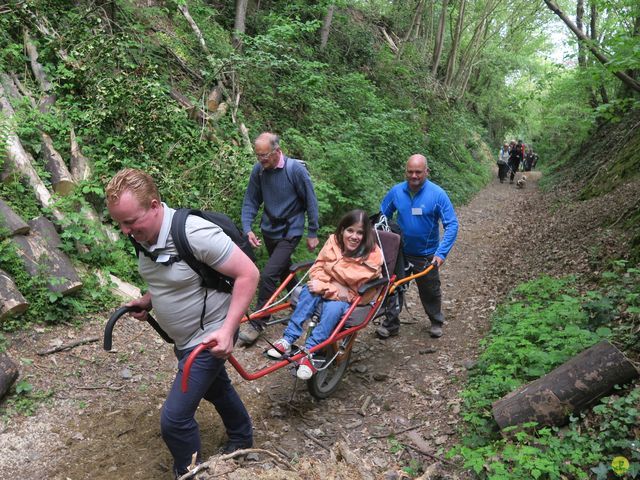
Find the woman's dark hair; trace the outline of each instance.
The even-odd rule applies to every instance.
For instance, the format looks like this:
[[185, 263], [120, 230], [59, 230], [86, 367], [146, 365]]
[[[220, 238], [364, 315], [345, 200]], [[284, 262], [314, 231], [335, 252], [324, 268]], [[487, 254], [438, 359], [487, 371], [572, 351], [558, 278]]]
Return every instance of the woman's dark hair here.
[[375, 241], [370, 220], [366, 212], [360, 209], [356, 209], [351, 211], [344, 215], [338, 224], [335, 231], [336, 241], [344, 253], [345, 249], [342, 233], [350, 226], [358, 223], [362, 223], [363, 231], [363, 237], [359, 248], [354, 252], [346, 256], [355, 257], [366, 257], [374, 249]]

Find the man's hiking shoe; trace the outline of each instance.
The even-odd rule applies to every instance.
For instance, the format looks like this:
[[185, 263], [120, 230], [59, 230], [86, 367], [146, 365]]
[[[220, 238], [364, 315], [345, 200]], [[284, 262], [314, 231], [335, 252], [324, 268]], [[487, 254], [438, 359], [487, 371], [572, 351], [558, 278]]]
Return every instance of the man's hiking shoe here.
[[224, 455], [232, 453], [238, 450], [247, 449], [251, 448], [253, 444], [252, 441], [238, 442], [229, 440], [220, 448], [220, 453]]
[[255, 326], [250, 322], [245, 322], [241, 324], [239, 334], [239, 338], [243, 343], [243, 344], [248, 346], [253, 344], [258, 339], [261, 334], [263, 329], [262, 326]]
[[279, 359], [284, 355], [282, 354], [287, 354], [291, 352], [291, 345], [286, 339], [282, 338], [273, 343], [273, 348], [270, 348], [267, 352], [267, 356], [273, 359]]
[[316, 371], [315, 367], [313, 366], [312, 362], [307, 355], [300, 360], [298, 370], [297, 368], [296, 374], [297, 378], [301, 380], [309, 380], [313, 375]]
[[386, 339], [393, 336], [397, 336], [399, 333], [399, 326], [385, 326], [384, 324], [377, 327], [376, 332], [377, 337], [381, 339]]
[[432, 324], [429, 332], [431, 337], [433, 338], [437, 338], [441, 337], [443, 333], [442, 326], [437, 324]]

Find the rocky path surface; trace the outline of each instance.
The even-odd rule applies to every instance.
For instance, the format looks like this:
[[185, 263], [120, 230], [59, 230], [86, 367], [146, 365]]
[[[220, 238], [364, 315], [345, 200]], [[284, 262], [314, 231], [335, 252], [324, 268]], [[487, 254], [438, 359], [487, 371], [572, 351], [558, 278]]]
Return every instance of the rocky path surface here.
[[[256, 448], [264, 449], [289, 462], [289, 471], [267, 453], [258, 453], [240, 464], [220, 459], [202, 478], [346, 478], [402, 478], [402, 468], [415, 472], [428, 471], [424, 478], [459, 478], [467, 476], [441, 460], [458, 438], [460, 392], [479, 352], [479, 342], [487, 332], [492, 311], [513, 285], [544, 273], [552, 275], [589, 270], [598, 265], [599, 258], [619, 250], [622, 240], [617, 233], [595, 227], [602, 215], [616, 215], [617, 210], [638, 196], [637, 186], [631, 185], [617, 197], [584, 204], [578, 209], [564, 202], [562, 192], [544, 195], [537, 187], [539, 172], [530, 173], [524, 190], [494, 180], [467, 205], [457, 209], [461, 229], [455, 246], [441, 272], [447, 321], [443, 338], [431, 339], [415, 286], [410, 287], [400, 335], [385, 341], [375, 339], [372, 325], [359, 335], [348, 371], [338, 391], [326, 401], [314, 400], [286, 369], [249, 383], [233, 372], [233, 379], [254, 420]], [[22, 375], [38, 392], [49, 395], [33, 416], [7, 415], [13, 406], [3, 404], [4, 417], [0, 432], [0, 478], [53, 479], [170, 479], [171, 460], [159, 434], [159, 410], [176, 364], [171, 351], [144, 323], [120, 320], [114, 333], [114, 353], [103, 353], [100, 341], [46, 356], [36, 354], [53, 344], [102, 334], [105, 318], [89, 320], [81, 329], [65, 326], [23, 332], [9, 338], [9, 356], [20, 360]], [[216, 412], [207, 404], [198, 411], [205, 458], [215, 454], [225, 438]], [[236, 351], [241, 362], [261, 362], [261, 346]]]

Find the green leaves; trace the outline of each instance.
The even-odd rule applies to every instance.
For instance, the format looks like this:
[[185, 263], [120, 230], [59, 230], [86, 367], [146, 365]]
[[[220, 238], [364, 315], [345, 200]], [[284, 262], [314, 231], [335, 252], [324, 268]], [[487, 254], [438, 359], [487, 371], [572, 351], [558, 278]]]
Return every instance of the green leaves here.
[[[615, 262], [612, 269], [603, 273], [599, 290], [589, 291], [582, 295], [577, 294], [578, 280], [574, 278], [555, 279], [547, 276], [520, 285], [512, 291], [510, 301], [496, 310], [491, 331], [477, 365], [470, 375], [468, 388], [460, 395], [465, 400], [462, 415], [467, 426], [462, 445], [455, 447], [450, 454], [462, 455], [465, 467], [471, 469], [482, 478], [570, 478], [587, 479], [590, 471], [600, 478], [607, 478], [613, 456], [621, 454], [636, 459], [629, 468], [640, 469], [640, 453], [631, 443], [640, 418], [640, 386], [603, 399], [589, 413], [582, 412], [578, 417], [570, 416], [570, 424], [560, 437], [558, 428], [539, 428], [535, 422], [505, 429], [498, 435], [491, 413], [491, 404], [519, 386], [541, 376], [603, 338], [611, 338], [619, 342], [627, 335], [628, 325], [616, 323], [622, 313], [637, 304], [640, 287], [637, 269], [627, 268], [626, 263]], [[608, 323], [592, 331], [595, 315], [600, 323]], [[602, 311], [606, 311], [606, 321], [601, 318]]]

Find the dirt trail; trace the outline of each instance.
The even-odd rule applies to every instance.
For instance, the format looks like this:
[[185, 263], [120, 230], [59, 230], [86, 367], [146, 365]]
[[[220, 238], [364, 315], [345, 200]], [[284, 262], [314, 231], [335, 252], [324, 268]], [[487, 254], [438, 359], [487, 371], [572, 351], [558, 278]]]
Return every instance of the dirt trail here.
[[[256, 447], [287, 454], [296, 459], [295, 468], [324, 474], [342, 470], [341, 478], [365, 478], [368, 470], [378, 478], [390, 478], [405, 465], [429, 466], [457, 441], [460, 404], [458, 396], [495, 306], [514, 284], [546, 272], [553, 274], [589, 270], [599, 257], [621, 249], [621, 238], [611, 232], [598, 230], [590, 216], [603, 215], [601, 203], [586, 205], [587, 209], [554, 208], [562, 203], [562, 195], [544, 195], [536, 188], [540, 173], [532, 171], [523, 190], [494, 180], [467, 205], [457, 209], [460, 222], [459, 238], [442, 271], [446, 324], [443, 338], [432, 340], [427, 334], [428, 325], [412, 284], [400, 336], [384, 341], [374, 338], [372, 325], [359, 336], [349, 369], [338, 391], [328, 401], [315, 401], [285, 369], [253, 382], [245, 382], [230, 368], [235, 383], [254, 420]], [[143, 323], [121, 320], [114, 331], [114, 353], [104, 353], [99, 342], [43, 357], [36, 354], [52, 344], [101, 334], [105, 318], [89, 320], [81, 330], [63, 326], [18, 334], [10, 338], [9, 356], [22, 362], [22, 376], [38, 391], [54, 392], [33, 417], [12, 416], [5, 419], [0, 432], [0, 478], [53, 479], [170, 479], [171, 458], [159, 435], [159, 411], [175, 366], [171, 350]], [[208, 404], [199, 409], [204, 458], [214, 454], [225, 438], [217, 414]], [[263, 454], [257, 462], [246, 462], [227, 478], [284, 478]], [[356, 456], [357, 461], [338, 462], [331, 448], [340, 441]], [[396, 437], [400, 441], [426, 451], [423, 455], [413, 448], [397, 449], [387, 437], [389, 433], [417, 427]], [[261, 347], [236, 352], [242, 362], [255, 361]], [[637, 198], [636, 184], [614, 201]], [[600, 245], [597, 253], [590, 245]], [[299, 478], [290, 472], [286, 478]], [[359, 411], [368, 400], [365, 412]]]

